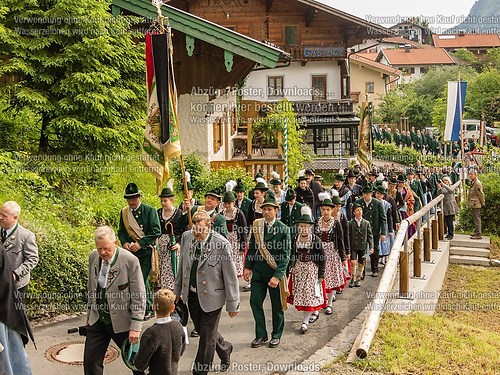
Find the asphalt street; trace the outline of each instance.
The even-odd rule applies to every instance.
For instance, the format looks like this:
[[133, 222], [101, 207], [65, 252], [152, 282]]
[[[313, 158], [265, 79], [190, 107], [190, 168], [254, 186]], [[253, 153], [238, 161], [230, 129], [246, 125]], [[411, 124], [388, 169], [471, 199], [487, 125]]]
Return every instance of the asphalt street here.
[[[237, 317], [230, 318], [224, 310], [220, 323], [220, 331], [224, 338], [232, 343], [234, 348], [231, 358], [231, 366], [227, 374], [259, 373], [264, 374], [285, 373], [321, 348], [346, 326], [354, 318], [362, 311], [369, 301], [369, 293], [376, 291], [379, 278], [371, 278], [368, 273], [360, 288], [346, 288], [333, 304], [334, 313], [328, 316], [321, 312], [319, 320], [312, 324], [306, 334], [301, 334], [299, 330], [303, 315], [290, 306], [286, 312], [285, 330], [280, 345], [276, 348], [270, 348], [266, 345], [256, 348], [251, 348], [250, 344], [254, 337], [254, 324], [249, 303], [250, 292], [241, 292], [241, 311]], [[84, 338], [74, 334], [66, 334], [69, 328], [77, 327], [85, 323], [85, 316], [76, 318], [60, 321], [35, 328], [37, 351], [31, 343], [26, 347], [34, 375], [70, 375], [83, 374], [83, 366], [58, 363], [47, 359], [46, 351], [57, 344], [84, 342]], [[191, 373], [191, 366], [197, 350], [198, 338], [191, 338], [179, 365], [180, 374], [186, 375]], [[122, 362], [120, 357], [105, 365], [105, 375], [131, 373]], [[269, 299], [266, 299], [266, 313], [267, 325], [270, 335], [271, 329], [271, 316]], [[82, 361], [83, 355], [82, 346], [76, 346], [73, 355]], [[154, 318], [144, 324], [144, 329], [153, 324]], [[220, 362], [216, 355], [214, 359], [214, 367], [218, 366]], [[319, 365], [309, 370], [319, 371]], [[191, 321], [188, 326], [189, 333], [192, 328]], [[246, 284], [240, 279], [240, 287]]]

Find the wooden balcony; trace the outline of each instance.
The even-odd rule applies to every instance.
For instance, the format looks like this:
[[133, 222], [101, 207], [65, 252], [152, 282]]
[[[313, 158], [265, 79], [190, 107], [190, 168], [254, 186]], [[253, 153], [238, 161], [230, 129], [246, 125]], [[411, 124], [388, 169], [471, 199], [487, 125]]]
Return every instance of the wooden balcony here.
[[293, 108], [297, 116], [338, 116], [353, 115], [353, 101], [350, 99], [339, 99], [335, 100], [324, 100], [296, 101], [292, 102]]
[[247, 158], [245, 154], [234, 156], [231, 160], [223, 161], [212, 161], [210, 165], [212, 169], [216, 170], [220, 168], [234, 168], [239, 167], [243, 168], [252, 176], [253, 176], [260, 171], [268, 181], [271, 177], [271, 172], [276, 170], [282, 177], [284, 170], [284, 161], [278, 157], [278, 149], [264, 149], [264, 154], [262, 155], [258, 152], [254, 153], [251, 159]]

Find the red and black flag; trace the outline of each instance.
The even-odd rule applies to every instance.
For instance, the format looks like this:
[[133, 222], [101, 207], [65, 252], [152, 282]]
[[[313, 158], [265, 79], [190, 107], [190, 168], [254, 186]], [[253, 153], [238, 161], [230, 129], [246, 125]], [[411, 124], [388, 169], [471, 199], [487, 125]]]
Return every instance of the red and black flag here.
[[181, 151], [177, 118], [177, 96], [174, 79], [171, 40], [167, 33], [146, 33], [146, 67], [147, 89], [147, 117], [143, 150], [145, 154], [144, 162], [153, 172], [157, 179], [158, 187], [169, 178], [169, 160], [180, 155]]

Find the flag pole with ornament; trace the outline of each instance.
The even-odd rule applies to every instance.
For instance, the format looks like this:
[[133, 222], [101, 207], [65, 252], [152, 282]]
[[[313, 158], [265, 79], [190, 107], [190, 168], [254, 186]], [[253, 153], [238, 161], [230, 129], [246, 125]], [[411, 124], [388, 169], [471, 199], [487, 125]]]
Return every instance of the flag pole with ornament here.
[[[181, 176], [185, 175], [185, 167], [182, 152], [177, 112], [177, 92], [176, 88], [173, 61], [173, 48], [171, 28], [168, 22], [168, 18], [163, 16], [161, 12], [162, 0], [153, 0], [152, 4], [157, 8], [158, 16], [153, 22], [145, 37], [146, 49], [147, 110], [147, 116], [143, 149], [143, 161], [156, 177], [158, 193], [163, 184], [170, 176], [169, 161], [176, 157], [180, 158]], [[187, 181], [183, 179], [184, 198], [188, 197]], [[191, 213], [188, 209], [188, 220], [191, 227]]]

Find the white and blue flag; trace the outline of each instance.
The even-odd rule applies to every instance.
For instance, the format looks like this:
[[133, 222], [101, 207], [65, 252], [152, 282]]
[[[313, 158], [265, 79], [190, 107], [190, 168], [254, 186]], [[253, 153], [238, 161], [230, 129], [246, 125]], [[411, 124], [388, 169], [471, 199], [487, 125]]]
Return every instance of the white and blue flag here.
[[[467, 82], [461, 81], [460, 88], [457, 81], [448, 81], [448, 96], [447, 107], [446, 124], [444, 134], [444, 141], [458, 141], [460, 133], [460, 120], [462, 116], [464, 107], [467, 86]], [[461, 96], [459, 101], [459, 95]]]

